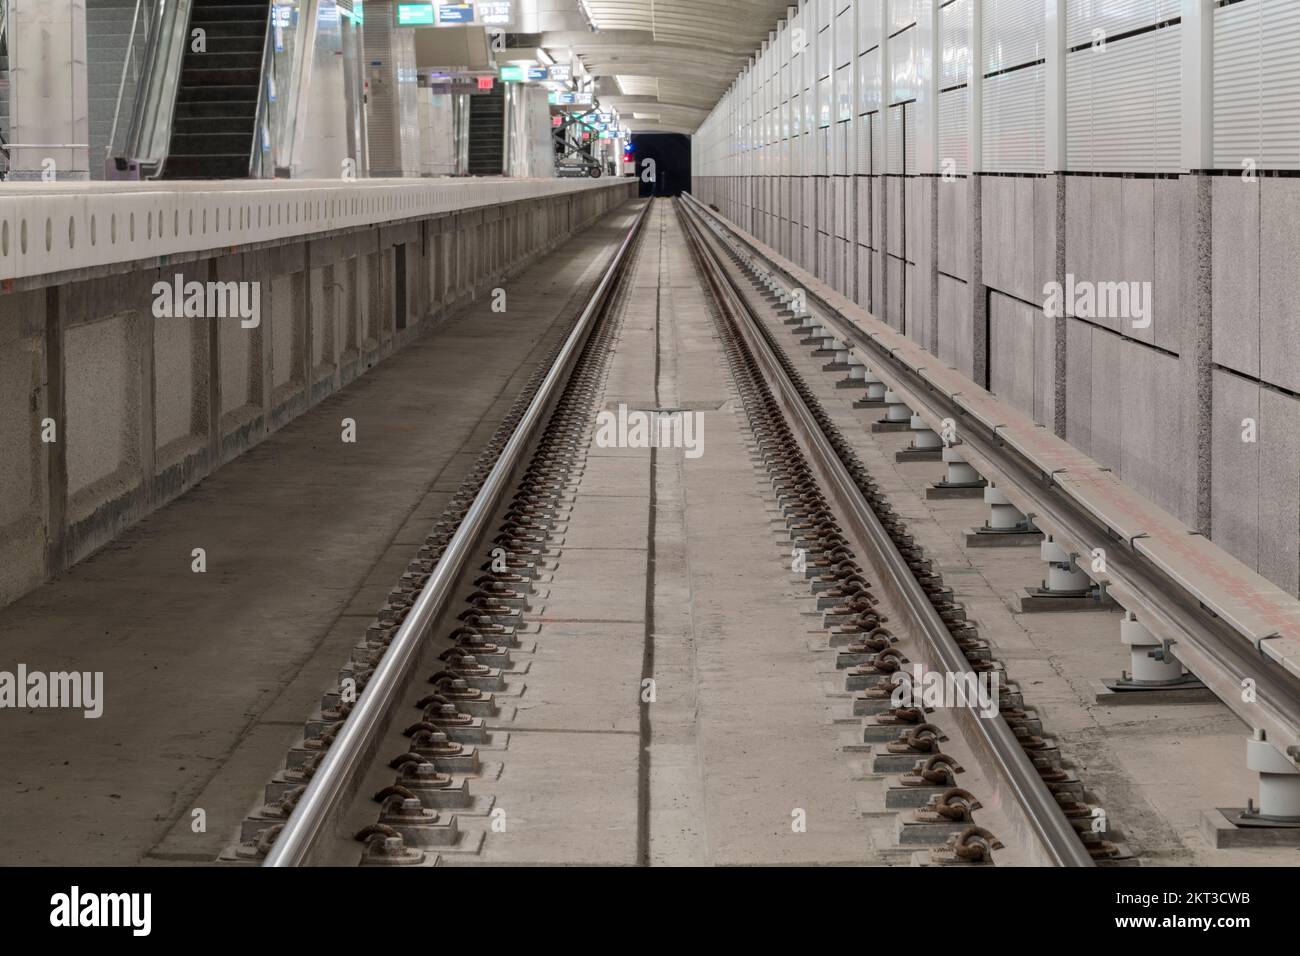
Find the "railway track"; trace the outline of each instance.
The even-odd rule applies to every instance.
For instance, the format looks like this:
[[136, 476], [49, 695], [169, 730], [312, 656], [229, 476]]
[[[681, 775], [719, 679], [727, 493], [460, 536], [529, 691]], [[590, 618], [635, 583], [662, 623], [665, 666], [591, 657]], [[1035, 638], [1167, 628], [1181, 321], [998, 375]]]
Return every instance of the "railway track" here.
[[[647, 291], [632, 276], [652, 216], [663, 238], [670, 225], [689, 241], [689, 281], [703, 298], [759, 490], [772, 505], [774, 551], [788, 564], [793, 596], [814, 609], [813, 643], [829, 661], [831, 727], [852, 732], [839, 758], [856, 760], [866, 815], [878, 823], [861, 863], [969, 866], [1020, 864], [1081, 867], [1130, 861], [1132, 853], [1058, 748], [1039, 715], [855, 451], [815, 396], [780, 337], [787, 335], [813, 354], [824, 344], [774, 288], [770, 272], [692, 202], [648, 204], [613, 255], [595, 292], [565, 338], [533, 376], [399, 581], [278, 773], [223, 860], [274, 867], [324, 864], [406, 866], [473, 863], [507, 831], [507, 811], [494, 797], [495, 780], [512, 772], [511, 725], [526, 692], [538, 614], [556, 571], [601, 408], [624, 313]], [[654, 863], [648, 836], [656, 703], [641, 696], [636, 863]], [[651, 651], [642, 663], [641, 689], [656, 678]], [[663, 422], [682, 410], [657, 408], [652, 421]], [[657, 278], [656, 314], [664, 308], [663, 278]]]
[[[338, 689], [322, 698], [320, 711], [307, 721], [303, 744], [289, 753], [285, 768], [266, 789], [266, 805], [244, 822], [241, 844], [227, 852], [226, 859], [260, 862], [267, 867], [380, 862], [401, 865], [437, 861], [432, 849], [453, 850], [466, 842], [453, 816], [491, 810], [471, 791], [469, 782], [500, 769], [481, 755], [505, 746], [507, 735], [488, 732], [485, 719], [500, 711], [492, 689], [501, 689], [516, 639], [511, 625], [539, 568], [530, 558], [557, 514], [549, 509], [560, 496], [577, 446], [573, 429], [579, 426], [609, 343], [609, 326], [601, 320], [623, 293], [626, 268], [645, 219], [643, 211], [619, 246], [592, 296], [562, 343], [543, 361], [484, 450], [340, 674]], [[484, 539], [512, 484], [518, 485], [484, 561]], [[470, 606], [445, 622], [458, 590]], [[414, 711], [401, 707], [417, 687]], [[432, 668], [434, 672], [421, 686], [420, 674]]]
[[[1095, 809], [1084, 802], [1082, 783], [1065, 769], [1038, 719], [959, 603], [869, 473], [796, 370], [760, 312], [771, 313], [808, 348], [822, 344], [808, 337], [805, 324], [766, 287], [767, 273], [747, 263], [690, 206], [683, 204], [699, 266], [716, 301], [733, 373], [741, 387], [764, 461], [789, 523], [793, 545], [806, 559], [811, 588], [827, 611], [828, 636], [850, 688], [864, 691], [853, 699], [854, 713], [863, 715], [862, 740], [871, 745], [871, 769], [876, 772], [902, 771], [887, 780], [886, 807], [900, 809], [900, 842], [932, 843], [936, 833], [951, 831], [950, 840], [931, 854], [933, 862], [988, 862], [1004, 844], [976, 820], [982, 801], [958, 783], [958, 762], [945, 752], [945, 722], [959, 728], [967, 747], [984, 762], [993, 792], [983, 799], [1001, 806], [1020, 840], [1021, 862], [1079, 867], [1127, 854], [1092, 829]], [[942, 718], [923, 703], [895, 704], [898, 689], [913, 682], [905, 667], [914, 661], [943, 676], [948, 686], [972, 688], [942, 708]], [[982, 712], [976, 688], [980, 675], [999, 675], [1004, 679], [989, 682], [997, 705]], [[751, 295], [743, 295], [740, 279], [748, 280]]]

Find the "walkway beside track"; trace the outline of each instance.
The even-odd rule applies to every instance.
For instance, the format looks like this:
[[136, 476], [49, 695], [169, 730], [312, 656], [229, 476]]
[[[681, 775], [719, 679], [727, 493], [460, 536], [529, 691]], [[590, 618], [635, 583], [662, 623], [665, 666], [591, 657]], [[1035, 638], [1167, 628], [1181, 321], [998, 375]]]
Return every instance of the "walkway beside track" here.
[[[115, 865], [167, 861], [211, 862], [301, 731], [302, 719], [377, 610], [482, 443], [487, 440], [533, 367], [589, 293], [638, 208], [630, 203], [507, 282], [507, 312], [494, 314], [487, 299], [435, 329], [236, 460], [78, 566], [0, 612], [3, 669], [103, 671], [105, 716], [92, 721], [69, 709], [0, 714], [0, 764], [6, 768], [0, 805], [0, 855], [11, 864]], [[356, 444], [341, 442], [343, 418], [356, 419]], [[195, 547], [206, 551], [206, 573], [191, 571]], [[192, 810], [205, 810], [206, 832], [194, 833]]]

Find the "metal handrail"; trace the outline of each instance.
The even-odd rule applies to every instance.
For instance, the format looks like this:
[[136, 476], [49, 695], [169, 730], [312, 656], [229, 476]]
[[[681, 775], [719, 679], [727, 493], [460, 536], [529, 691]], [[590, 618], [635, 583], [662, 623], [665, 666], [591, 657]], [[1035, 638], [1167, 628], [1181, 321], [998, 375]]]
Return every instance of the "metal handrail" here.
[[553, 398], [563, 389], [569, 368], [579, 352], [600, 306], [604, 303], [651, 206], [648, 202], [629, 230], [548, 373], [404, 621], [302, 795], [262, 865], [266, 867], [290, 867], [325, 862], [316, 855], [318, 838], [337, 826], [344, 810], [390, 721], [389, 702], [402, 689], [418, 660], [418, 653], [428, 631], [448, 603], [460, 573], [508, 486]]
[[[105, 148], [105, 162], [112, 156], [115, 143], [128, 69], [132, 61], [132, 56], [135, 50], [136, 36], [136, 30], [144, 0], [136, 0], [130, 30], [129, 38], [121, 72], [110, 133]], [[137, 57], [137, 71], [136, 76], [138, 89], [139, 70]]]
[[184, 61], [193, 0], [149, 0], [157, 4], [156, 12], [149, 19], [150, 26], [145, 53], [141, 58], [143, 72], [138, 83], [131, 124], [121, 155], [138, 163], [143, 174], [154, 179], [162, 173], [170, 145], [171, 131], [180, 85], [179, 77]]
[[[263, 145], [264, 127], [267, 136], [271, 136], [269, 113], [270, 109], [268, 81], [273, 84], [274, 58], [272, 54], [274, 39], [275, 5], [269, 4], [261, 62], [259, 70], [259, 91], [253, 129], [253, 136], [249, 158], [248, 174], [250, 178], [258, 177], [259, 172], [264, 176], [265, 171], [262, 167], [264, 154]], [[274, 150], [272, 150], [272, 176], [267, 178], [274, 178]]]

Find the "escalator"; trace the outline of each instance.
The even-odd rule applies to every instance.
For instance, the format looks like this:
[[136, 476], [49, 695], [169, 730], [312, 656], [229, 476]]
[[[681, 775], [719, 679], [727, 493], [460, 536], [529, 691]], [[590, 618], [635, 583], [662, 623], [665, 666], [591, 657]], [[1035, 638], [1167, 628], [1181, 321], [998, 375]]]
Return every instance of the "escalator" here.
[[161, 178], [170, 179], [219, 179], [248, 177], [254, 145], [264, 50], [271, 0], [193, 0], [188, 35], [201, 28], [206, 34], [206, 51], [197, 52], [192, 42], [186, 45], [176, 95], [170, 142]]
[[467, 173], [473, 176], [499, 176], [503, 174], [504, 161], [505, 107], [504, 84], [497, 83], [491, 93], [474, 94], [469, 97], [470, 113]]

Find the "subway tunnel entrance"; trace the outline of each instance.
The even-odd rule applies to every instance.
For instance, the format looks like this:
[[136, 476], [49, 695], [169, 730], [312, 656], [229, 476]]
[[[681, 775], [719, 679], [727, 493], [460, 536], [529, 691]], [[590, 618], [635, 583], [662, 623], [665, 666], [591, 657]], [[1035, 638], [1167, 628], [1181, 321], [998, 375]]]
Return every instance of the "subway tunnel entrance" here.
[[[637, 175], [641, 177], [640, 196], [676, 196], [691, 190], [691, 139], [686, 135], [674, 133], [634, 133], [632, 139]], [[653, 160], [654, 182], [647, 182], [644, 177], [645, 163], [647, 159]]]

